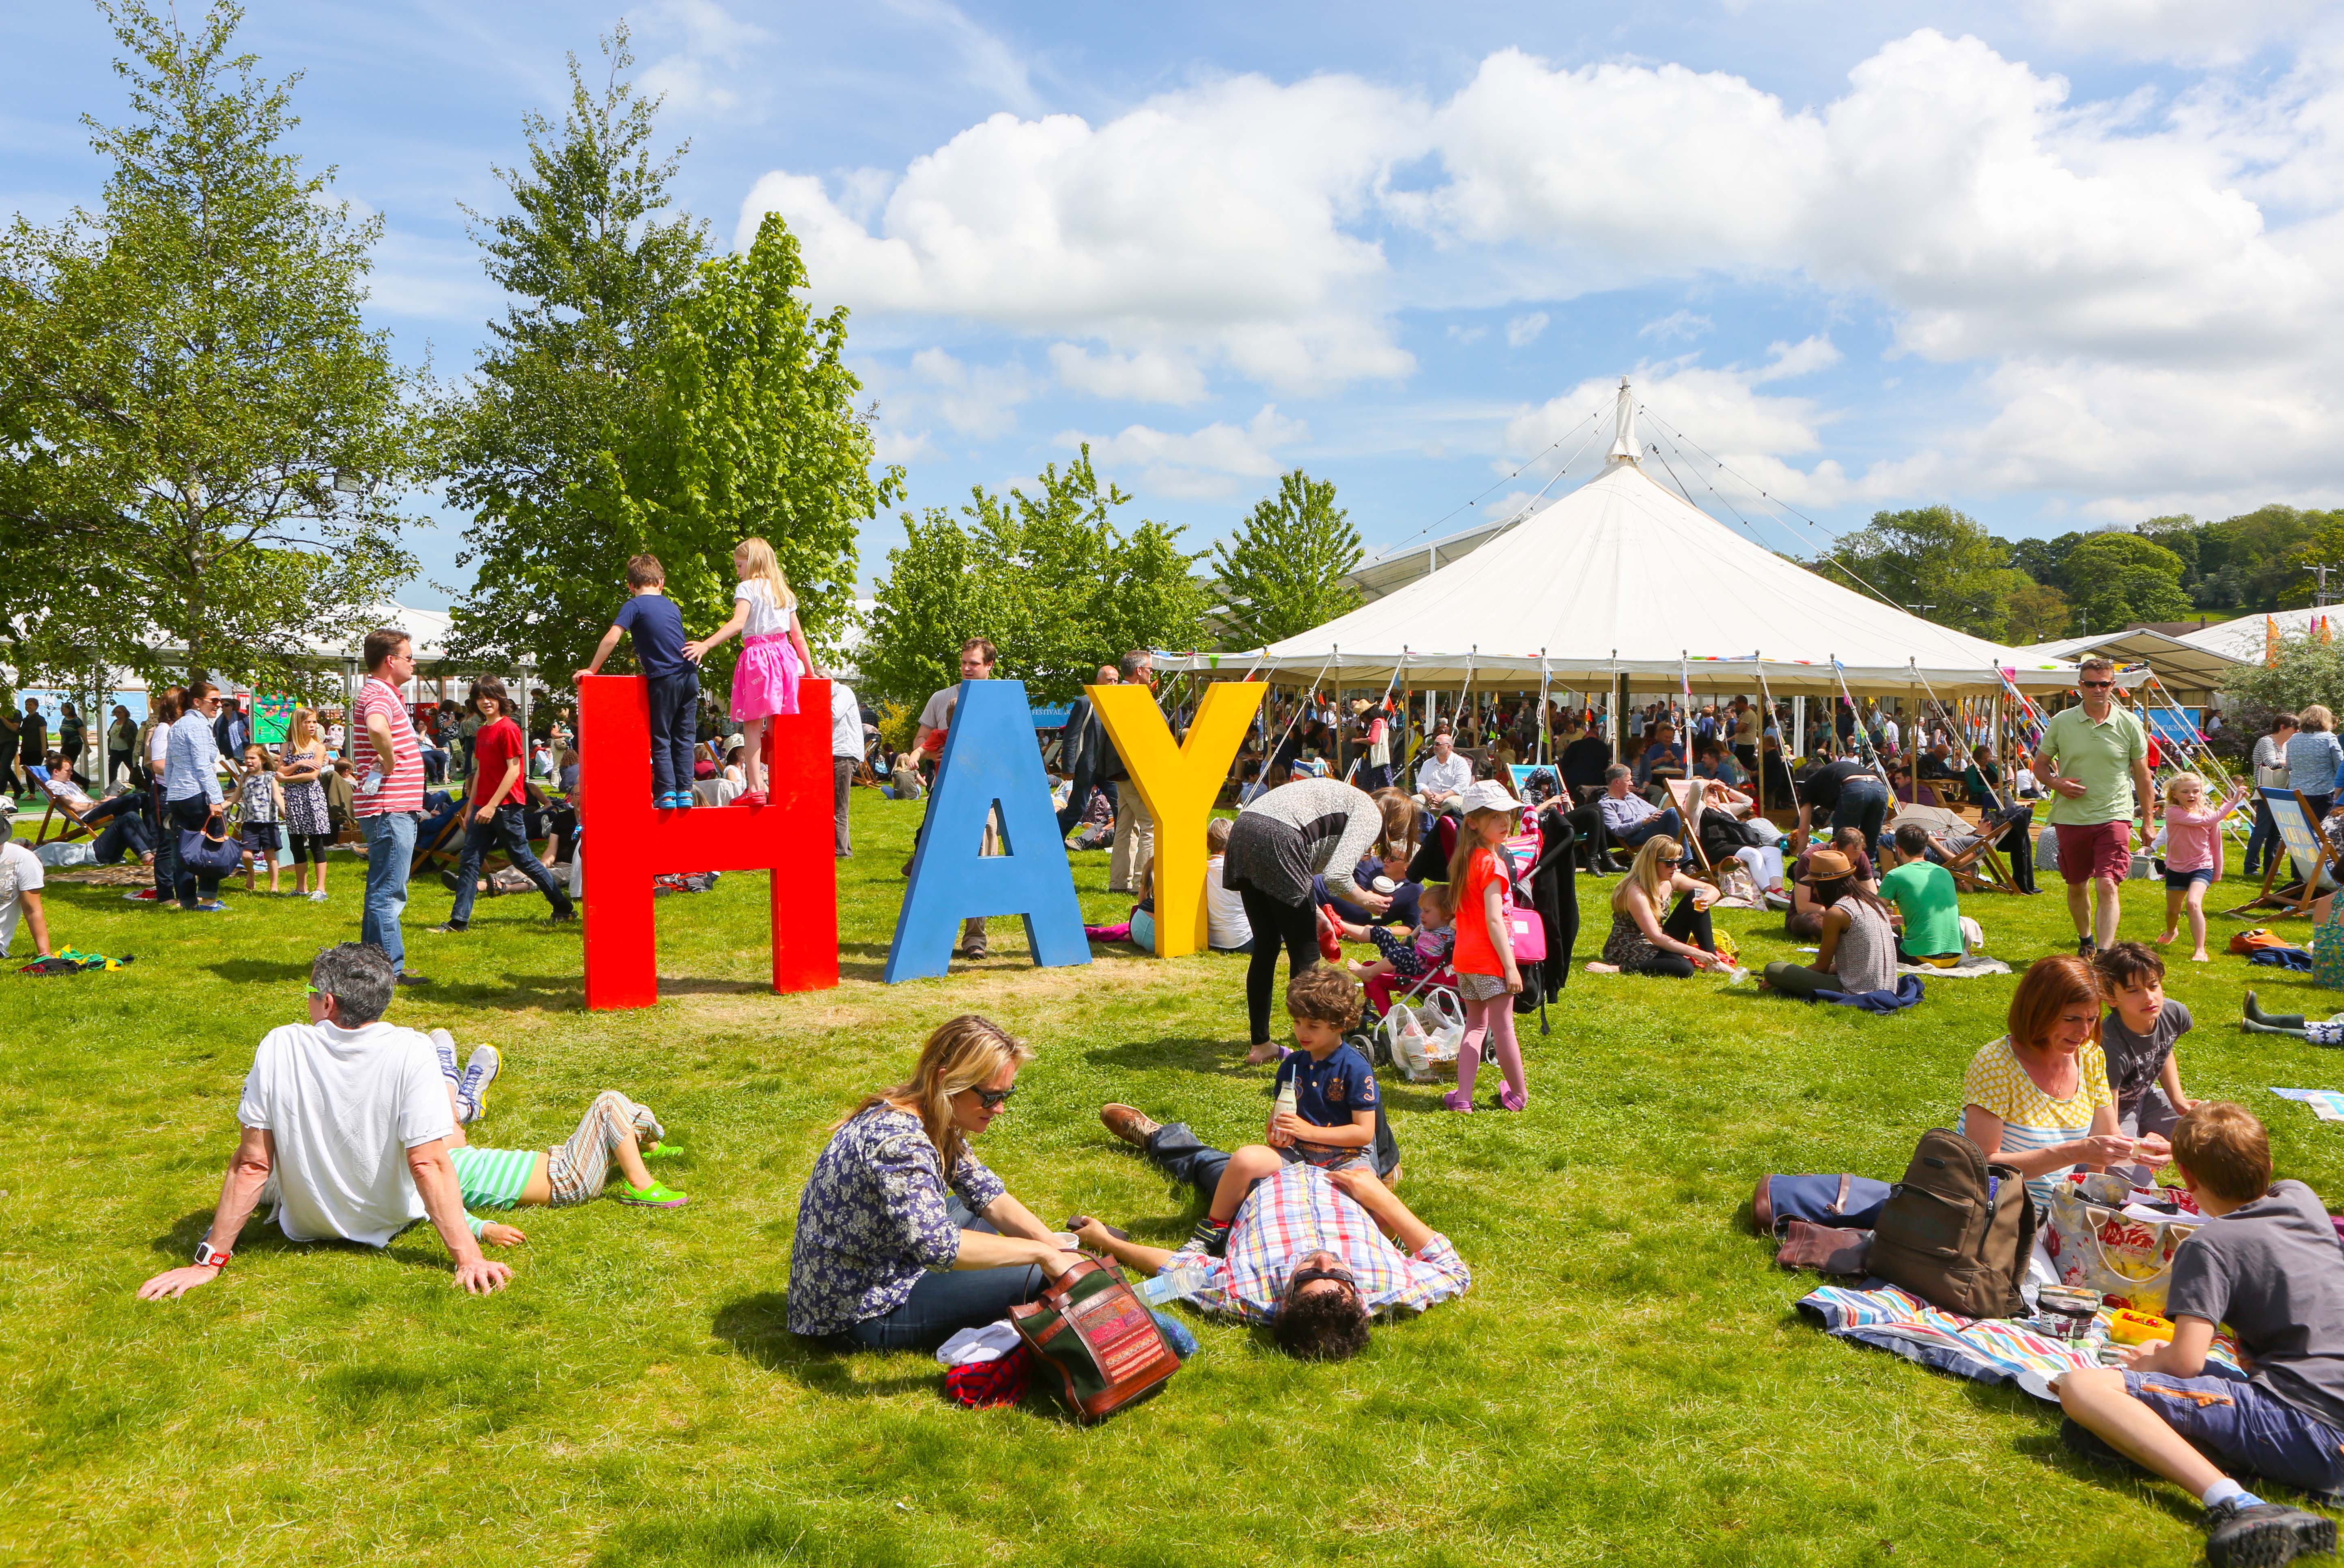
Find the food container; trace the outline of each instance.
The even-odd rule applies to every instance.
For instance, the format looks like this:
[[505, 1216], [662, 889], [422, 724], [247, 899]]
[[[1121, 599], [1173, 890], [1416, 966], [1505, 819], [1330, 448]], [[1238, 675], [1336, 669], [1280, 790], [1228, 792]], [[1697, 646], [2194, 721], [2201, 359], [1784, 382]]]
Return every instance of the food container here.
[[2045, 1338], [2078, 1342], [2090, 1337], [2102, 1301], [2097, 1292], [2065, 1286], [2045, 1286], [2039, 1292], [2035, 1320], [2036, 1330]]

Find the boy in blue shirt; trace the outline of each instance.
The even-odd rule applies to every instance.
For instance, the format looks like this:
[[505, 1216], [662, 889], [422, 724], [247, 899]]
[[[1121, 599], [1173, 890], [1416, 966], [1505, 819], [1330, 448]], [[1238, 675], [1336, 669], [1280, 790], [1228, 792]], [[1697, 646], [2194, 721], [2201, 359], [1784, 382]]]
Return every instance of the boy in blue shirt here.
[[1361, 1010], [1359, 984], [1341, 967], [1322, 963], [1292, 977], [1285, 998], [1298, 1047], [1280, 1061], [1273, 1087], [1281, 1106], [1290, 1087], [1295, 1108], [1289, 1112], [1274, 1108], [1262, 1144], [1245, 1146], [1232, 1153], [1216, 1185], [1209, 1209], [1186, 1245], [1221, 1256], [1232, 1221], [1254, 1184], [1288, 1163], [1308, 1163], [1331, 1172], [1357, 1166], [1374, 1173], [1380, 1100], [1371, 1065], [1344, 1037], [1358, 1023]]
[[693, 748], [700, 689], [698, 665], [684, 653], [686, 639], [679, 608], [663, 595], [664, 570], [654, 555], [637, 554], [627, 562], [629, 598], [602, 638], [588, 667], [575, 673], [580, 681], [597, 673], [622, 634], [631, 635], [637, 664], [647, 680], [654, 804], [660, 808], [688, 809], [692, 806]]

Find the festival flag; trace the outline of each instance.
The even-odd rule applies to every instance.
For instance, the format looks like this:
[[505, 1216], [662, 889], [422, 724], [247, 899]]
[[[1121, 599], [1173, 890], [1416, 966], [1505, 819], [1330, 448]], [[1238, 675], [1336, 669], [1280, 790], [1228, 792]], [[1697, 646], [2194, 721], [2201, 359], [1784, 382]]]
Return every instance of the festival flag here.
[[2266, 615], [2266, 667], [2274, 667], [2278, 664], [2280, 642], [2278, 631], [2274, 618]]

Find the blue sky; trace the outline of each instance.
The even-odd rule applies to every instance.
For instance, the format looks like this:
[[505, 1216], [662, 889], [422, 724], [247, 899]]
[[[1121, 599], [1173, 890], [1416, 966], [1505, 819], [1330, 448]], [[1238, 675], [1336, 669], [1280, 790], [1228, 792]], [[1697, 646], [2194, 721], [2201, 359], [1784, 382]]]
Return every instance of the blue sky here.
[[[1186, 524], [1192, 548], [1222, 535], [1294, 465], [1331, 479], [1371, 548], [1453, 531], [1576, 484], [1603, 444], [1553, 473], [1622, 373], [1634, 377], [1698, 501], [1707, 476], [1770, 547], [1814, 549], [1823, 533], [1754, 497], [1760, 488], [1834, 531], [1884, 508], [1951, 501], [2011, 536], [2286, 502], [2344, 503], [2344, 25], [2310, 0], [2054, 0], [1979, 6], [1716, 0], [1637, 5], [1410, 6], [993, 6], [909, 0], [823, 7], [670, 0], [626, 12], [669, 138], [692, 141], [677, 194], [728, 245], [777, 210], [801, 232], [820, 298], [853, 307], [854, 357], [916, 508], [1026, 479], [1087, 438], [1139, 515]], [[619, 11], [569, 4], [254, 4], [243, 38], [274, 76], [298, 69], [299, 148], [387, 226], [370, 311], [407, 360], [463, 374], [496, 309], [458, 206], [496, 207], [525, 111], [561, 112], [565, 51], [589, 57]], [[0, 207], [46, 222], [96, 198], [103, 176], [76, 116], [123, 113], [103, 19], [71, 1], [20, 10], [0, 66]], [[447, 518], [411, 541], [426, 570], [400, 596], [430, 606], [463, 584]], [[865, 531], [866, 581], [901, 533], [890, 517]]]

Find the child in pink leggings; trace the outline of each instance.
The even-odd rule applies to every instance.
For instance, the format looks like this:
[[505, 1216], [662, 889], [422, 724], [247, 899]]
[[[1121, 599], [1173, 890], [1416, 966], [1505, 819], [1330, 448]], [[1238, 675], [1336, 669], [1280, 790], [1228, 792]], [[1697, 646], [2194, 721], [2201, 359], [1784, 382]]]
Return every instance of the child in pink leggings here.
[[1454, 965], [1468, 1023], [1459, 1052], [1459, 1087], [1443, 1098], [1445, 1109], [1471, 1111], [1471, 1089], [1484, 1052], [1496, 1057], [1506, 1083], [1496, 1102], [1502, 1110], [1521, 1111], [1527, 1104], [1525, 1077], [1513, 1021], [1512, 996], [1523, 988], [1510, 938], [1511, 878], [1497, 847], [1514, 831], [1521, 804], [1496, 781], [1477, 781], [1463, 791], [1464, 821], [1450, 864], [1449, 885], [1456, 891]]

